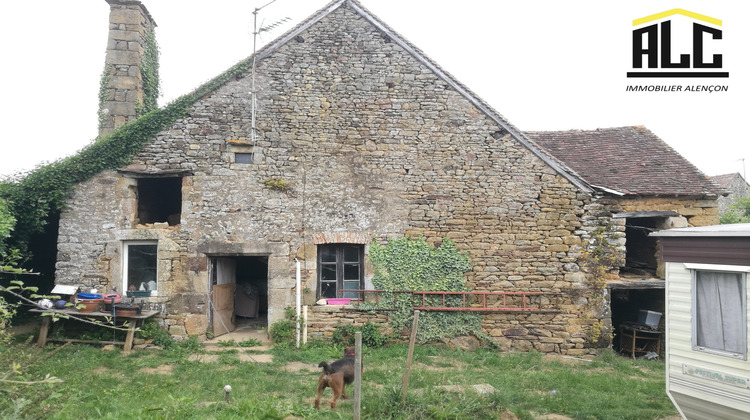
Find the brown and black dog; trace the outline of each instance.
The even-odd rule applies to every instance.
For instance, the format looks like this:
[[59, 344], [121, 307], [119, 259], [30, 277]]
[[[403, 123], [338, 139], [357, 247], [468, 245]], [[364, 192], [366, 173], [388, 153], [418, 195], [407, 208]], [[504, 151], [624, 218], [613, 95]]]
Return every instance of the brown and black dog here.
[[336, 402], [339, 397], [346, 399], [348, 398], [345, 391], [345, 385], [351, 384], [354, 380], [355, 351], [354, 347], [346, 347], [344, 350], [344, 357], [329, 364], [326, 362], [322, 362], [317, 366], [323, 369], [318, 381], [317, 395], [315, 401], [315, 408], [318, 409], [320, 404], [320, 400], [322, 393], [326, 387], [330, 387], [334, 393], [330, 406], [334, 410]]

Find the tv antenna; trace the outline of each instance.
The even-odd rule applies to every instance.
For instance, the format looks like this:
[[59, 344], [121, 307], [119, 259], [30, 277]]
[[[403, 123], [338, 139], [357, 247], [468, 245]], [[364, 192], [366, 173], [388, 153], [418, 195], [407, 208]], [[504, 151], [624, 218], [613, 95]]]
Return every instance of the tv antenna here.
[[254, 9], [253, 14], [253, 47], [252, 58], [251, 81], [251, 143], [253, 147], [253, 156], [255, 147], [257, 135], [256, 121], [257, 103], [256, 74], [256, 66], [257, 38], [260, 33], [270, 31], [290, 20], [290, 18], [286, 17], [264, 26], [258, 27], [257, 20], [259, 11], [277, 1], [278, 0], [272, 0], [264, 5]]

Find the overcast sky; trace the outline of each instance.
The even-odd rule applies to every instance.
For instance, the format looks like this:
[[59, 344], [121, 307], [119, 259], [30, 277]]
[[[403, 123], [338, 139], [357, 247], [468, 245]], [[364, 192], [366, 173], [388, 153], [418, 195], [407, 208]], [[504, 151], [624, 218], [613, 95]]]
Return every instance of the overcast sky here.
[[[625, 2], [536, 0], [510, 1], [361, 0], [362, 4], [492, 106], [523, 131], [587, 129], [633, 125], [645, 125], [709, 176], [744, 171], [743, 164], [750, 167], [750, 137], [745, 125], [750, 109], [750, 8], [745, 1], [629, 1]], [[5, 3], [0, 34], [4, 50], [0, 74], [4, 83], [1, 119], [0, 175], [9, 174], [75, 153], [93, 140], [97, 131], [98, 88], [105, 56], [109, 8], [105, 0], [70, 1], [38, 0]], [[272, 0], [142, 0], [156, 21], [161, 57], [161, 106], [190, 91], [252, 53], [252, 11]], [[633, 20], [677, 7], [722, 20], [722, 40], [706, 42], [707, 52], [723, 54], [723, 70], [729, 72], [729, 79], [635, 79], [625, 77], [632, 70], [631, 53]], [[325, 0], [277, 0], [259, 11], [259, 23], [267, 24], [289, 16], [290, 22], [258, 40], [267, 43], [329, 2]], [[728, 92], [626, 92], [627, 85], [728, 85]], [[674, 35], [673, 54], [691, 52], [690, 46], [680, 44], [680, 34]], [[673, 33], [683, 24], [677, 16]]]

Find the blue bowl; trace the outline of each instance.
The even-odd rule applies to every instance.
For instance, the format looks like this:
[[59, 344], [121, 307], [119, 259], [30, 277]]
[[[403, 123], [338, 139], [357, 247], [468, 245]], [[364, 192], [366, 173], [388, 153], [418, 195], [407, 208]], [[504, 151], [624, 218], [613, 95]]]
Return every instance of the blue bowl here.
[[98, 294], [82, 293], [78, 293], [77, 295], [78, 299], [84, 299], [88, 300], [95, 299], [100, 299], [103, 297], [102, 296]]

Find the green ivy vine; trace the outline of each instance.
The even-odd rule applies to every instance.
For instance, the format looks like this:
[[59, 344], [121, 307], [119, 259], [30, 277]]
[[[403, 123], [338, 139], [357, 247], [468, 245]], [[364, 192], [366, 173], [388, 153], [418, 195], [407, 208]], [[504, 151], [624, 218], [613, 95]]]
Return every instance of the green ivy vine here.
[[[469, 257], [458, 250], [450, 239], [445, 238], [439, 246], [434, 246], [428, 243], [422, 238], [404, 237], [390, 240], [384, 246], [373, 240], [370, 247], [370, 260], [375, 269], [373, 284], [376, 289], [390, 291], [469, 291], [464, 276], [472, 267]], [[439, 341], [463, 335], [473, 335], [489, 343], [495, 343], [481, 329], [481, 316], [475, 313], [430, 311], [420, 314], [417, 336], [419, 343]], [[390, 321], [396, 332], [412, 327], [414, 303], [410, 294], [398, 294], [395, 311], [389, 312]], [[361, 304], [360, 309], [366, 310], [378, 307], [394, 307], [393, 293], [384, 293], [380, 304]], [[461, 306], [460, 297], [456, 297], [454, 302], [449, 296], [445, 303], [449, 306]], [[442, 296], [437, 296], [435, 301], [426, 303], [438, 306], [442, 306]]]
[[159, 50], [155, 35], [154, 29], [152, 28], [146, 33], [144, 49], [144, 53], [140, 68], [141, 75], [143, 83], [143, 106], [136, 109], [137, 117], [152, 111], [158, 109], [158, 101], [160, 85], [159, 72]]
[[111, 99], [110, 96], [110, 85], [111, 77], [108, 66], [105, 67], [100, 79], [100, 85], [98, 95], [99, 99], [98, 122], [98, 129], [100, 132], [103, 128], [108, 115], [104, 113], [103, 104]]
[[614, 334], [611, 326], [603, 322], [604, 312], [608, 306], [606, 304], [606, 292], [608, 273], [620, 264], [621, 254], [615, 242], [620, 236], [608, 222], [602, 222], [592, 232], [586, 248], [581, 257], [582, 268], [585, 273], [585, 284], [587, 292], [587, 302], [584, 308], [587, 317], [593, 318], [589, 326], [588, 339], [591, 343], [608, 346]]

